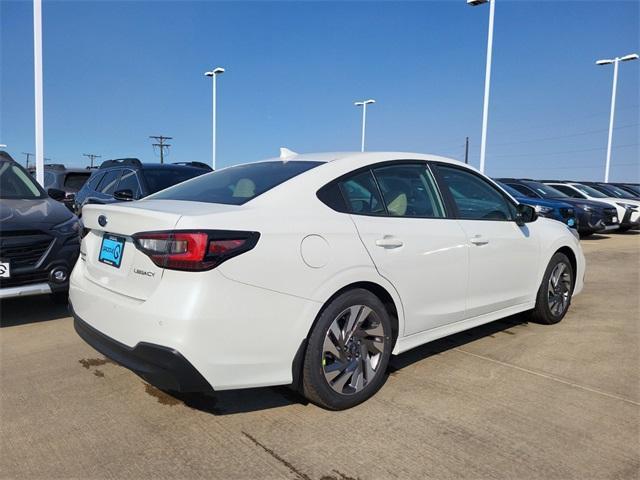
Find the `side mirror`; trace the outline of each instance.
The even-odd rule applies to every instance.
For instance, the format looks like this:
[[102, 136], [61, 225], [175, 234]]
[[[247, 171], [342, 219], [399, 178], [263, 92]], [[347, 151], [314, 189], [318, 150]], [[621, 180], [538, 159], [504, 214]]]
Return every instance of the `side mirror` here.
[[124, 190], [119, 190], [114, 192], [114, 197], [116, 200], [123, 201], [130, 201], [134, 199], [133, 196], [133, 191], [129, 189], [122, 189]]
[[538, 217], [536, 210], [532, 207], [528, 205], [524, 204], [518, 204], [517, 208], [515, 220], [516, 224], [523, 227], [526, 223], [534, 222]]
[[75, 200], [76, 194], [74, 193], [69, 193], [68, 195], [67, 193], [65, 200], [70, 203], [74, 202]]
[[61, 190], [54, 188], [50, 188], [47, 190], [48, 196], [57, 201], [62, 201], [66, 198], [66, 193], [62, 190]]

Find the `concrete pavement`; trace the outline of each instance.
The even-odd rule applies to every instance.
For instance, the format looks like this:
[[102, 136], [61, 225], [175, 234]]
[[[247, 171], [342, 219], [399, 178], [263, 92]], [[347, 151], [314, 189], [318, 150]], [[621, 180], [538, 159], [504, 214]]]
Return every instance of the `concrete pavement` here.
[[637, 479], [640, 473], [640, 235], [634, 234], [597, 236], [582, 242], [588, 259], [587, 285], [562, 323], [554, 326], [529, 325], [524, 317], [512, 317], [413, 350], [393, 359], [389, 381], [373, 399], [346, 412], [328, 412], [307, 403], [285, 387], [222, 392], [210, 397], [196, 395], [174, 398], [148, 385], [132, 373], [108, 361], [79, 339], [64, 308], [55, 307], [45, 298], [16, 299], [2, 303], [0, 338], [0, 478], [207, 478], [232, 479], [259, 478], [321, 480], [408, 478]]

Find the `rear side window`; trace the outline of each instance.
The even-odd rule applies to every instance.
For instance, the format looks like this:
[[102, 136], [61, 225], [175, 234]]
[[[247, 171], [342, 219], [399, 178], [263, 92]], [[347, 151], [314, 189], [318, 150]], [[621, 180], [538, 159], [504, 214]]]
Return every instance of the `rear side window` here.
[[434, 180], [424, 164], [401, 164], [376, 168], [373, 172], [380, 188], [389, 216], [406, 217], [441, 218], [445, 216], [443, 206], [438, 195]]
[[65, 189], [70, 191], [75, 192], [79, 191], [90, 176], [90, 173], [67, 173], [65, 177], [64, 184]]
[[474, 173], [457, 168], [439, 165], [438, 170], [445, 186], [448, 190], [457, 208], [459, 218], [471, 220], [492, 220], [507, 221], [513, 218], [512, 206], [505, 198], [501, 192], [492, 185]]
[[370, 170], [367, 170], [346, 178], [339, 184], [347, 204], [347, 208], [351, 213], [365, 215], [386, 215], [384, 204], [374, 178]]
[[96, 190], [96, 188], [100, 181], [104, 175], [104, 172], [97, 172], [95, 173], [94, 173], [83, 187], [83, 188], [88, 189], [92, 191]]
[[323, 163], [310, 161], [292, 161], [288, 162], [276, 161], [239, 165], [212, 172], [181, 185], [176, 185], [152, 196], [153, 199], [160, 199], [179, 200], [239, 205], [243, 204], [296, 176]]
[[98, 185], [96, 190], [101, 193], [108, 195], [111, 195], [114, 191], [120, 175], [121, 169], [117, 169], [106, 172], [104, 176]]

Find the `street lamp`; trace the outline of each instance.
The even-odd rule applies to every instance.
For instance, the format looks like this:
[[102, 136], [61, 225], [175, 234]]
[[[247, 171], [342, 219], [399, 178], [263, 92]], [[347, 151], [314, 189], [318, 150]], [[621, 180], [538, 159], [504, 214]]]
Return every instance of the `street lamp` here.
[[639, 59], [638, 54], [631, 54], [621, 57], [616, 57], [613, 59], [603, 59], [596, 61], [596, 65], [603, 65], [614, 64], [614, 70], [612, 94], [609, 126], [607, 150], [605, 168], [604, 182], [608, 184], [609, 178], [610, 165], [611, 157], [612, 139], [614, 120], [616, 99], [618, 68], [619, 62], [622, 62]]
[[365, 141], [366, 119], [366, 111], [367, 105], [375, 103], [375, 99], [366, 99], [368, 100], [354, 102], [354, 106], [363, 106], [362, 124], [361, 147], [361, 152], [364, 152], [365, 146]]
[[492, 55], [493, 33], [494, 26], [495, 0], [467, 0], [467, 5], [475, 6], [490, 2], [489, 22], [486, 63], [485, 82], [482, 129], [481, 140], [480, 165], [480, 172], [484, 174], [485, 166], [486, 142], [488, 119], [488, 110], [490, 86]]
[[214, 171], [216, 168], [216, 77], [220, 74], [224, 73], [225, 69], [221, 67], [217, 67], [211, 71], [205, 72], [204, 76], [212, 77], [213, 90], [212, 101], [212, 167]]

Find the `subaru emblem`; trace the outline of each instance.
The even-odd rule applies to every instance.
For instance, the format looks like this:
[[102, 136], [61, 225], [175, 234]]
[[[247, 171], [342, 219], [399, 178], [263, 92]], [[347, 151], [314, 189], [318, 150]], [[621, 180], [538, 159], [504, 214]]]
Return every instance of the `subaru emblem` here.
[[100, 215], [98, 218], [98, 222], [100, 226], [104, 227], [108, 224], [107, 219], [105, 215]]

